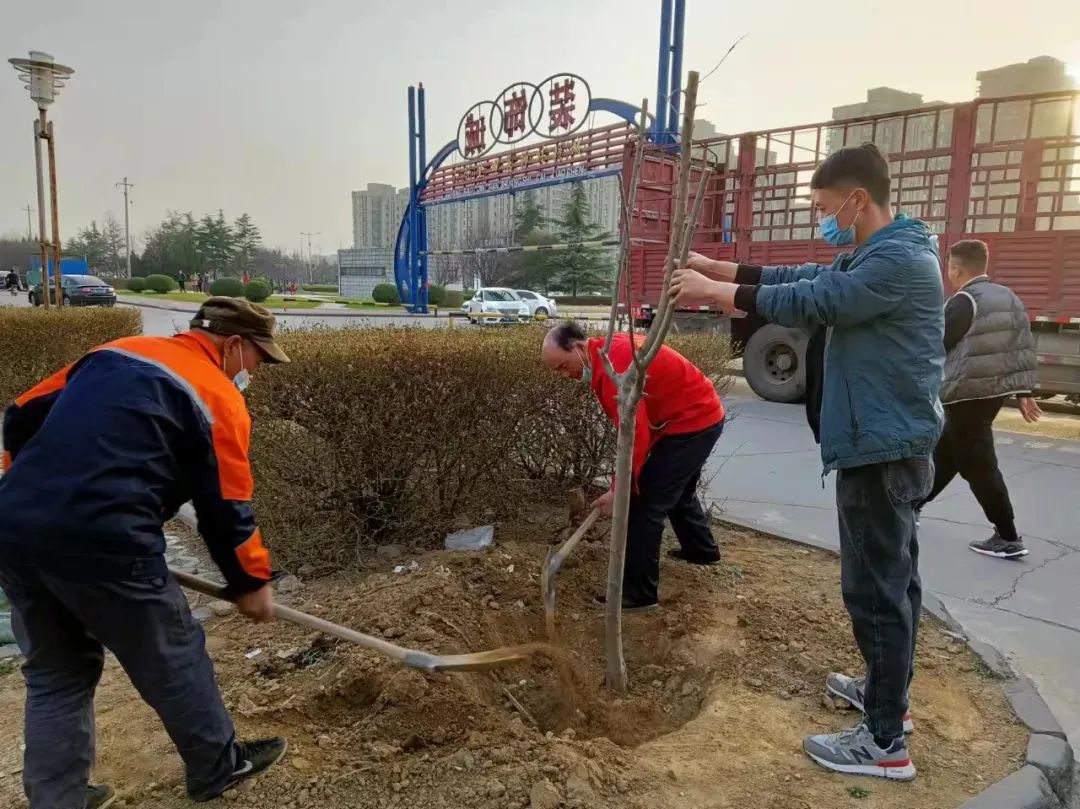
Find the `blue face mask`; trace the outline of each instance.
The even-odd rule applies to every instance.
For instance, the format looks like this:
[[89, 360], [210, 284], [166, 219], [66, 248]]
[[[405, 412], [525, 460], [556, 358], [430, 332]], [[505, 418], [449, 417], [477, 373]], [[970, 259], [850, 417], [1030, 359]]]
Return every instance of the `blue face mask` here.
[[586, 356], [582, 355], [582, 371], [581, 382], [585, 384], [591, 384], [592, 376], [592, 369], [591, 365], [588, 361]]
[[852, 195], [848, 197], [836, 212], [821, 219], [818, 226], [821, 237], [828, 244], [839, 247], [853, 244], [855, 240], [855, 223], [860, 212], [857, 212], [850, 226], [842, 230], [837, 223], [837, 215], [846, 206]]

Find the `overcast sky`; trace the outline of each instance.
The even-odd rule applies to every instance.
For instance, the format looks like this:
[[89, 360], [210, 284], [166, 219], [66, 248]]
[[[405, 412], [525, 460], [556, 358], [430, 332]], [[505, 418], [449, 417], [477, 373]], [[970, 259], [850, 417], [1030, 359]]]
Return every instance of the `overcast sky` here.
[[[302, 231], [320, 231], [323, 252], [351, 245], [350, 192], [372, 181], [403, 185], [407, 182], [406, 86], [422, 80], [427, 88], [429, 151], [454, 137], [460, 115], [475, 101], [492, 97], [513, 80], [538, 80], [565, 70], [585, 76], [596, 94], [633, 101], [655, 94], [659, 0], [398, 0], [215, 0], [25, 0], [0, 0], [0, 56], [7, 58], [42, 49], [77, 71], [54, 107], [59, 155], [62, 236], [110, 212], [122, 221], [122, 199], [114, 184], [126, 174], [133, 183], [132, 231], [139, 235], [171, 209], [251, 214], [269, 244], [296, 250]], [[832, 106], [860, 101], [869, 87], [886, 85], [953, 102], [973, 97], [976, 71], [1047, 54], [1065, 60], [1080, 74], [1080, 2], [1076, 0], [915, 0], [883, 4], [859, 0], [740, 2], [688, 0], [685, 68], [707, 71], [740, 33], [750, 34], [725, 65], [701, 88], [702, 116], [727, 133], [828, 119]], [[0, 233], [26, 232], [25, 204], [35, 204], [31, 130], [35, 109], [10, 67], [0, 77]]]

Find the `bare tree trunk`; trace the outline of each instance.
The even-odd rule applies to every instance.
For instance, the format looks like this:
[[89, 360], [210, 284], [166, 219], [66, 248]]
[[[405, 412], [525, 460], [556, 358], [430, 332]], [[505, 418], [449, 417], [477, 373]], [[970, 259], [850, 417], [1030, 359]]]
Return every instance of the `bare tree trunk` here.
[[[605, 684], [614, 691], [623, 692], [627, 689], [627, 677], [622, 640], [622, 593], [631, 495], [634, 482], [632, 465], [637, 411], [644, 391], [648, 366], [659, 352], [671, 323], [674, 306], [667, 300], [671, 279], [676, 266], [684, 266], [706, 189], [707, 168], [704, 164], [692, 211], [687, 213], [690, 180], [693, 124], [699, 75], [691, 70], [686, 85], [682, 126], [679, 177], [675, 193], [675, 208], [671, 223], [670, 241], [657, 315], [652, 328], [640, 347], [635, 346], [631, 316], [627, 329], [630, 335], [632, 357], [630, 365], [622, 373], [616, 372], [608, 357], [614, 335], [620, 281], [626, 282], [629, 271], [628, 253], [620, 260], [613, 288], [612, 319], [601, 355], [608, 375], [618, 387], [619, 422], [615, 468], [615, 480], [606, 600], [605, 649], [607, 663]], [[623, 245], [626, 252], [644, 145], [645, 115], [644, 108], [630, 186], [623, 202]]]

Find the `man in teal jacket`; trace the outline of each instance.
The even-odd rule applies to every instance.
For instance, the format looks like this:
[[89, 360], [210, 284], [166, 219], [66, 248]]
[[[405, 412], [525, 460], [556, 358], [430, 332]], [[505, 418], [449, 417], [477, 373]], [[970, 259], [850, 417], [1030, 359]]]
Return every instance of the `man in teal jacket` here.
[[941, 431], [943, 412], [938, 396], [943, 372], [943, 289], [936, 238], [922, 222], [891, 213], [889, 164], [874, 145], [840, 149], [817, 167], [810, 184], [822, 238], [837, 247], [855, 245], [854, 252], [840, 254], [831, 265], [808, 264], [792, 267], [753, 267], [692, 256], [689, 267], [676, 272], [671, 294], [681, 303], [709, 301], [727, 311], [740, 310], [788, 327], [827, 328], [820, 435], [824, 472], [836, 470], [843, 596], [866, 667], [866, 678], [829, 674], [826, 688], [866, 713], [863, 722], [847, 732], [806, 737], [803, 750], [819, 764], [837, 771], [910, 781], [916, 775], [903, 734], [912, 728], [907, 698], [912, 673], [921, 602], [915, 508], [929, 492], [933, 479], [932, 453]]

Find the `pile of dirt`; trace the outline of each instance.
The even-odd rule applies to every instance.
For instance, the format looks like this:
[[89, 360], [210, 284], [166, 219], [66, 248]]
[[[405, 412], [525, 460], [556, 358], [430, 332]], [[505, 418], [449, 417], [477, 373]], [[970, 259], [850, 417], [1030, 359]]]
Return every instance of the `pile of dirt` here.
[[[420, 674], [375, 654], [280, 623], [255, 627], [233, 614], [213, 615], [205, 624], [221, 687], [243, 737], [284, 734], [291, 741], [288, 759], [253, 784], [226, 797], [238, 807], [428, 807], [533, 809], [679, 806], [766, 809], [857, 806], [938, 809], [955, 805], [1020, 765], [1027, 740], [996, 684], [959, 641], [924, 619], [913, 702], [917, 730], [910, 743], [920, 775], [911, 785], [842, 777], [818, 769], [800, 753], [801, 734], [839, 729], [857, 721], [822, 697], [824, 675], [832, 668], [856, 672], [858, 661], [839, 594], [838, 567], [831, 555], [723, 528], [724, 565], [703, 568], [664, 562], [661, 611], [624, 617], [631, 689], [619, 697], [603, 689], [602, 613], [590, 604], [606, 575], [606, 547], [601, 533], [581, 546], [559, 575], [557, 648], [520, 665], [490, 673]], [[496, 545], [479, 552], [386, 553], [379, 570], [306, 583], [280, 599], [293, 606], [413, 648], [452, 654], [540, 640], [544, 633], [539, 574], [558, 510], [540, 508], [516, 524], [498, 526]], [[98, 778], [119, 788], [128, 807], [183, 807], [181, 764], [152, 713], [138, 700], [120, 670], [110, 664], [98, 695]], [[23, 687], [17, 674], [0, 679], [0, 713], [17, 716]], [[4, 723], [0, 745], [12, 750], [22, 723]], [[17, 777], [0, 778], [0, 804], [17, 793]]]

